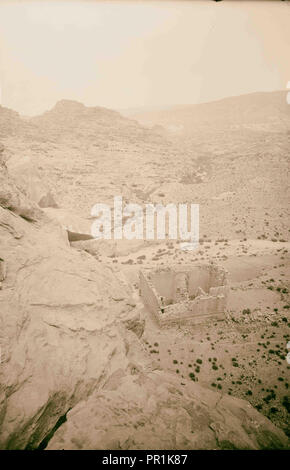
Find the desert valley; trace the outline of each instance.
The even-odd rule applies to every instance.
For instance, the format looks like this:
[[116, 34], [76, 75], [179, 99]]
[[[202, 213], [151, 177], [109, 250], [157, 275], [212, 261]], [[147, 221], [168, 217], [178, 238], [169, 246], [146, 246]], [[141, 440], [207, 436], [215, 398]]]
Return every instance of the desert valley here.
[[[237, 96], [214, 102], [155, 110], [138, 109], [119, 111], [98, 107], [88, 107], [75, 101], [63, 100], [40, 116], [24, 117], [0, 105], [0, 449], [266, 449], [289, 448], [289, 415], [290, 411], [288, 345], [290, 340], [289, 291], [289, 173], [290, 109], [284, 90]], [[140, 295], [140, 271], [216, 264], [227, 273], [227, 302], [221, 317], [196, 324], [182, 323], [159, 325]], [[200, 243], [195, 251], [181, 251], [178, 240], [94, 240], [91, 235], [91, 208], [98, 202], [112, 206], [115, 195], [121, 195], [125, 202], [144, 204], [194, 203], [200, 206]]]

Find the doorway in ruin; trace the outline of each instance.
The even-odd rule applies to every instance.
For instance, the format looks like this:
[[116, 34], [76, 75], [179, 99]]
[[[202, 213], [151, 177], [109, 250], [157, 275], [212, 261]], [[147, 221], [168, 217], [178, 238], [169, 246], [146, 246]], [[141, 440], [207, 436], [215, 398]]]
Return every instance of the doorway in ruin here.
[[186, 273], [180, 272], [175, 275], [175, 286], [174, 299], [174, 303], [186, 300], [188, 299], [188, 277]]

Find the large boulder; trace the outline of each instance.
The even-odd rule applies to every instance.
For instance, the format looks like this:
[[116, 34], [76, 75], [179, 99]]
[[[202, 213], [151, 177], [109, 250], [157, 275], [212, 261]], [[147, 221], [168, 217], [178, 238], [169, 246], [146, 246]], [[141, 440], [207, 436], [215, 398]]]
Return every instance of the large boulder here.
[[9, 109], [0, 105], [0, 138], [2, 138], [15, 134], [15, 133], [20, 131], [23, 127], [23, 123], [18, 113], [15, 111]]
[[8, 210], [26, 219], [31, 221], [35, 221], [41, 218], [41, 211], [36, 203], [30, 200], [24, 192], [19, 188], [15, 185], [15, 181], [10, 177], [5, 162], [4, 153], [4, 146], [0, 143], [0, 207]]
[[96, 391], [85, 401], [81, 402], [67, 414], [66, 421], [55, 433], [48, 445], [48, 449], [91, 449], [116, 449], [120, 450], [135, 449], [273, 449], [287, 447], [287, 437], [245, 401], [211, 391], [185, 380], [183, 386], [175, 375], [157, 371], [145, 372], [137, 369], [129, 375], [120, 368], [110, 379], [100, 391]]
[[91, 232], [91, 227], [92, 221], [88, 219], [83, 218], [67, 210], [59, 208], [51, 208], [45, 208], [44, 211], [48, 217], [49, 217], [53, 220], [57, 220], [60, 224], [66, 231], [70, 242], [75, 242], [89, 240], [93, 239]]
[[[3, 165], [0, 174], [4, 183], [1, 187], [0, 228], [1, 287], [0, 294], [0, 340], [1, 356], [0, 379], [0, 447], [6, 449], [36, 448], [60, 416], [102, 383], [112, 366], [111, 358], [126, 347], [115, 325], [116, 319], [133, 308], [126, 304], [126, 290], [109, 268], [100, 266], [89, 254], [71, 249], [65, 232], [59, 223], [45, 216], [40, 210], [31, 213], [32, 206], [26, 206], [27, 199], [9, 177]], [[116, 302], [112, 294], [125, 300]], [[36, 223], [26, 220], [34, 215]]]
[[[116, 320], [133, 307], [126, 305], [126, 292], [109, 268], [99, 266], [91, 256], [86, 253], [72, 250], [61, 227], [53, 221], [36, 226], [14, 215], [4, 209], [0, 221], [1, 253], [5, 253], [7, 272], [0, 291], [0, 339], [2, 358], [0, 373], [0, 447], [6, 449], [35, 448], [65, 412], [101, 384], [113, 368], [113, 356], [121, 357], [125, 368], [125, 344], [116, 326]], [[125, 299], [118, 302], [112, 299], [113, 294], [119, 299]], [[5, 224], [1, 222], [6, 214]]]
[[7, 168], [10, 176], [13, 180], [18, 188], [32, 201], [36, 202], [41, 208], [52, 207], [57, 207], [57, 205], [50, 189], [40, 177], [36, 162], [28, 156], [13, 155], [6, 163]]

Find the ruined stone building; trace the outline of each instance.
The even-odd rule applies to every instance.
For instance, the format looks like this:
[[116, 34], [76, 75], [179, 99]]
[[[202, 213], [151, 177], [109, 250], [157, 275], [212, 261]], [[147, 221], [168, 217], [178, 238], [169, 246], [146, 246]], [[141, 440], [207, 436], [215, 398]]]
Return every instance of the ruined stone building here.
[[185, 323], [190, 323], [194, 324], [201, 323], [211, 320], [223, 320], [227, 299], [226, 272], [222, 267], [212, 264], [200, 264], [202, 265], [182, 266], [175, 266], [172, 268], [159, 268], [155, 270], [146, 269], [140, 271], [140, 281], [139, 290], [145, 306], [153, 313], [160, 326]]

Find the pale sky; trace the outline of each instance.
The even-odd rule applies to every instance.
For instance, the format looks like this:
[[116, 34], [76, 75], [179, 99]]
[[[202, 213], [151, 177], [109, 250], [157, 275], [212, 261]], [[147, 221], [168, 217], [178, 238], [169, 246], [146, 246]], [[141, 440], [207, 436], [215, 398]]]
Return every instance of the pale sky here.
[[27, 115], [38, 114], [54, 106], [55, 102], [65, 98], [80, 101], [89, 106], [103, 106], [115, 109], [144, 106], [157, 106], [195, 103], [258, 91], [285, 89], [290, 76], [290, 2], [232, 1], [215, 2], [207, 0], [186, 2], [132, 1], [128, 2], [66, 1], [22, 1], [0, 0], [0, 72], [2, 105]]

